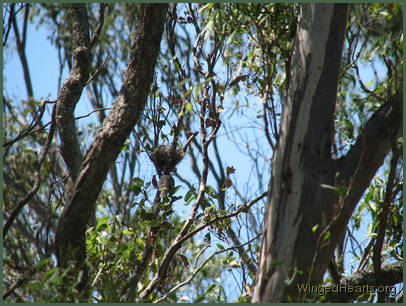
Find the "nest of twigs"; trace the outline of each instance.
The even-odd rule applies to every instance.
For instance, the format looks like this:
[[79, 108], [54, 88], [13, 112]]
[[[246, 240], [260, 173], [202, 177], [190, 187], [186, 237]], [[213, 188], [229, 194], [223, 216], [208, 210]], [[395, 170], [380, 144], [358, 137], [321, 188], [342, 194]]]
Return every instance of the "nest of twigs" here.
[[183, 151], [177, 149], [171, 145], [163, 145], [156, 147], [152, 154], [151, 158], [154, 164], [158, 171], [162, 173], [167, 174], [176, 170], [177, 164], [183, 159], [184, 155]]

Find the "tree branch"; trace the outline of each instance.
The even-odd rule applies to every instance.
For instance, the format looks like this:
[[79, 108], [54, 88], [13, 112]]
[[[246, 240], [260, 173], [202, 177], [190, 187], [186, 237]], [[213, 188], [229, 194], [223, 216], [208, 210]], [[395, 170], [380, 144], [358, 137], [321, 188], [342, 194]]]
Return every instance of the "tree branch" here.
[[90, 68], [90, 46], [89, 27], [86, 4], [72, 4], [69, 8], [70, 16], [72, 20], [72, 24], [71, 28], [72, 34], [72, 39], [74, 63], [71, 70], [70, 75], [64, 82], [59, 93], [57, 105], [57, 121], [61, 143], [61, 153], [68, 170], [70, 178], [74, 181], [76, 178], [83, 159], [78, 139], [75, 125], [74, 112], [76, 105], [80, 98], [86, 83], [89, 78]]
[[79, 175], [69, 195], [68, 201], [63, 212], [56, 235], [56, 252], [59, 266], [67, 267], [69, 261], [73, 260], [76, 264], [77, 269], [76, 273], [83, 272], [82, 282], [78, 286], [79, 292], [87, 287], [87, 269], [85, 261], [86, 256], [85, 243], [85, 235], [86, 227], [94, 210], [95, 203], [111, 166], [119, 154], [124, 143], [137, 123], [144, 108], [152, 81], [156, 61], [158, 56], [167, 7], [167, 4], [143, 4], [140, 9], [139, 22], [134, 36], [135, 40], [131, 48], [130, 57], [123, 84], [118, 97], [95, 137], [84, 158]]
[[19, 202], [10, 215], [8, 219], [3, 228], [3, 240], [7, 236], [8, 231], [16, 218], [26, 204], [31, 201], [34, 196], [40, 188], [41, 176], [41, 168], [46, 156], [47, 156], [54, 135], [55, 129], [55, 116], [56, 110], [55, 112], [56, 106], [53, 107], [51, 125], [46, 144], [42, 149], [37, 163], [37, 169], [35, 175], [35, 179], [34, 184], [30, 192]]
[[159, 303], [165, 300], [171, 293], [188, 284], [197, 274], [211, 259], [217, 255], [228, 251], [237, 249], [242, 248], [246, 245], [249, 244], [259, 238], [260, 235], [257, 235], [257, 236], [248, 241], [244, 243], [227, 248], [217, 251], [212, 254], [201, 264], [195, 269], [193, 271], [189, 277], [184, 281], [180, 283], [171, 289], [170, 289], [168, 293], [163, 296], [156, 301], [153, 302], [155, 303]]
[[15, 38], [16, 46], [22, 66], [25, 83], [28, 99], [32, 99], [34, 95], [33, 90], [30, 73], [27, 58], [25, 53], [26, 33], [26, 27], [28, 22], [28, 18], [29, 4], [26, 4], [25, 7], [24, 20], [22, 38], [20, 37], [20, 33], [17, 22], [16, 18], [16, 14], [14, 10], [15, 6], [10, 6], [10, 16], [13, 28], [15, 34]]
[[[358, 272], [346, 277], [342, 278], [339, 286], [346, 287], [365, 286], [370, 286], [371, 288], [375, 286], [392, 286], [399, 283], [403, 282], [403, 262], [398, 262], [396, 263], [390, 264], [383, 266], [381, 271], [382, 275], [382, 279], [378, 281], [376, 275], [374, 271], [364, 271]], [[354, 300], [359, 296], [367, 291], [358, 290], [362, 292], [355, 291], [354, 289], [351, 293], [349, 290], [336, 292], [332, 292], [330, 289], [329, 292], [326, 296], [326, 301], [334, 303], [339, 302], [341, 303], [346, 302], [350, 302]]]
[[[402, 110], [400, 94], [392, 97], [373, 114], [358, 137], [355, 143], [344, 157], [336, 161], [335, 171], [338, 175], [336, 181], [336, 185], [341, 187], [346, 188], [346, 193], [338, 214], [334, 216], [334, 221], [330, 227], [330, 231], [335, 234], [323, 248], [323, 252], [332, 253], [339, 238], [345, 230], [349, 220], [356, 206], [365, 190], [369, 185], [373, 177], [379, 168], [383, 163], [386, 156], [401, 135]], [[333, 211], [337, 211], [334, 207], [338, 201], [332, 201], [325, 209], [326, 215], [331, 215]]]
[[101, 3], [100, 2], [99, 11], [99, 22], [92, 37], [90, 44], [90, 48], [92, 49], [94, 47], [98, 40], [102, 29], [103, 27], [104, 21], [105, 9], [108, 5], [109, 4]]

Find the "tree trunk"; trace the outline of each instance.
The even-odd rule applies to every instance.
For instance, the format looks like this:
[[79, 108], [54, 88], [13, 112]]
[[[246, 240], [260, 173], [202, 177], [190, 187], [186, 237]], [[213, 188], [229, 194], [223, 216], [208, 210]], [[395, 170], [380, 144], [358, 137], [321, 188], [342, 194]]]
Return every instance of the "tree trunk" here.
[[70, 276], [75, 280], [82, 275], [77, 289], [82, 292], [87, 292], [88, 280], [86, 262], [85, 230], [95, 207], [95, 203], [105, 181], [108, 171], [120, 152], [133, 127], [138, 121], [144, 108], [153, 78], [153, 74], [159, 50], [167, 8], [167, 4], [143, 4], [140, 9], [138, 24], [135, 35], [135, 41], [131, 48], [129, 64], [125, 73], [125, 78], [118, 97], [109, 114], [105, 119], [96, 136], [84, 157], [76, 179], [73, 186], [67, 195], [68, 199], [57, 230], [55, 243], [58, 266], [66, 268], [73, 262], [74, 269]]
[[[401, 119], [400, 96], [393, 97], [374, 114], [364, 128], [355, 144], [343, 158], [335, 160], [331, 156], [334, 133], [334, 116], [337, 92], [337, 86], [346, 22], [347, 4], [305, 4], [300, 7], [299, 22], [292, 58], [290, 72], [290, 82], [284, 106], [279, 141], [274, 158], [265, 217], [264, 233], [262, 239], [259, 268], [257, 273], [253, 296], [253, 302], [303, 301], [306, 295], [298, 289], [300, 285], [320, 283], [337, 244], [349, 220], [356, 205], [389, 151], [393, 142], [400, 134]], [[384, 122], [391, 122], [390, 126]]]

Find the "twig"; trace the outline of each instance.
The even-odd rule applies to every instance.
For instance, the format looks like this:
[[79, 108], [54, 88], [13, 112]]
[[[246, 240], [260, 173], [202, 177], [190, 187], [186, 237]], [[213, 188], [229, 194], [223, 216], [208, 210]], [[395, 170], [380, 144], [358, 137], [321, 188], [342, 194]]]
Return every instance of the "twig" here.
[[183, 152], [186, 153], [188, 147], [194, 138], [197, 136], [198, 132], [194, 132], [188, 139], [186, 143], [183, 147]]
[[386, 102], [386, 100], [385, 98], [378, 95], [372, 91], [368, 89], [362, 81], [360, 76], [358, 66], [356, 65], [354, 65], [354, 68], [356, 72], [358, 79], [359, 84], [362, 89], [367, 93], [371, 95], [372, 97], [381, 102]]
[[[4, 47], [7, 41], [11, 28], [12, 22], [12, 18], [14, 18], [12, 12], [14, 12], [14, 9], [15, 3], [11, 3], [10, 5], [9, 3], [9, 16], [7, 24], [7, 28], [4, 35], [3, 43], [3, 47]], [[17, 14], [18, 12], [14, 13]]]
[[210, 248], [210, 243], [206, 243], [204, 246], [199, 252], [196, 256], [194, 263], [194, 266], [197, 267], [197, 263], [199, 259], [204, 252], [209, 246]]
[[3, 295], [3, 300], [4, 300], [10, 296], [15, 290], [21, 286], [33, 275], [35, 271], [31, 271], [29, 274], [24, 276], [15, 282]]
[[[393, 190], [396, 172], [397, 163], [400, 156], [401, 150], [395, 149], [390, 163], [390, 167], [383, 205], [381, 211], [379, 215], [379, 226], [373, 250], [372, 262], [373, 262], [374, 273], [376, 274], [376, 278], [379, 283], [382, 277], [381, 272], [382, 258], [382, 254], [381, 254], [385, 237], [385, 234], [387, 226], [388, 217], [390, 210], [391, 202], [393, 198]], [[378, 302], [384, 302], [385, 294], [378, 291]]]
[[109, 52], [107, 55], [107, 56], [104, 61], [98, 69], [97, 67], [97, 70], [91, 75], [87, 81], [86, 80], [85, 86], [89, 85], [93, 80], [100, 72], [105, 65], [110, 56]]
[[73, 119], [77, 120], [87, 117], [94, 113], [99, 111], [110, 110], [111, 108], [112, 107], [108, 107], [104, 108], [101, 108], [95, 109], [92, 111], [84, 115], [76, 117]]
[[171, 293], [188, 284], [197, 274], [212, 258], [219, 254], [244, 246], [259, 238], [259, 236], [263, 233], [260, 233], [260, 234], [248, 241], [242, 244], [223, 249], [215, 252], [206, 259], [199, 267], [195, 269], [189, 277], [184, 281], [180, 283], [171, 289], [170, 288], [169, 292], [162, 297], [153, 303], [157, 303], [161, 302], [167, 298]]
[[265, 197], [267, 194], [267, 192], [264, 192], [254, 199], [245, 204], [244, 204], [240, 206], [233, 212], [226, 214], [217, 216], [214, 218], [206, 222], [202, 225], [196, 228], [183, 237], [180, 241], [180, 243], [182, 243], [210, 225], [221, 220], [231, 218], [238, 215], [243, 212], [248, 212], [249, 208]]
[[[4, 153], [3, 154], [3, 158], [7, 155], [10, 148], [13, 144], [31, 134], [33, 129], [39, 124], [45, 111], [45, 104], [50, 103], [52, 101], [44, 100], [41, 104], [37, 115], [32, 117], [34, 118], [32, 120], [28, 127], [24, 129], [13, 139], [4, 143], [2, 146], [6, 148]], [[45, 127], [41, 127], [42, 130]]]
[[365, 248], [362, 256], [355, 270], [355, 274], [356, 273], [360, 271], [364, 268], [368, 258], [369, 258], [370, 253], [370, 250], [374, 244], [375, 238], [371, 238], [368, 244]]
[[40, 173], [41, 167], [49, 150], [55, 131], [55, 125], [56, 103], [53, 108], [52, 114], [52, 118], [50, 130], [47, 139], [47, 141], [40, 154], [37, 165], [37, 170], [35, 176], [35, 180], [34, 185], [31, 190], [17, 205], [11, 214], [9, 218], [5, 224], [3, 230], [3, 238], [4, 240], [11, 226], [15, 219], [22, 209], [34, 196], [38, 190], [40, 186], [40, 178], [41, 174]]
[[14, 13], [14, 7], [11, 7], [12, 11], [11, 10], [12, 18], [12, 24], [15, 36], [15, 40], [16, 46], [21, 63], [23, 71], [24, 80], [28, 98], [32, 99], [34, 95], [28, 63], [25, 51], [25, 47], [26, 37], [23, 35], [26, 35], [26, 31], [24, 31], [25, 24], [28, 22], [28, 12], [29, 6], [28, 3], [25, 7], [24, 21], [23, 28], [22, 39], [21, 39], [16, 17]]
[[93, 35], [90, 44], [90, 49], [92, 49], [98, 40], [104, 23], [104, 18], [105, 8], [106, 8], [108, 4], [102, 3], [100, 3], [99, 12], [99, 22]]
[[[198, 194], [187, 220], [185, 222], [180, 231], [173, 241], [164, 255], [162, 262], [156, 274], [152, 280], [140, 294], [140, 299], [145, 300], [153, 291], [156, 287], [165, 277], [171, 262], [176, 253], [180, 248], [182, 243], [182, 239], [187, 233], [194, 222], [196, 215], [205, 195], [209, 166], [208, 147], [209, 143], [207, 139], [207, 133], [205, 127], [205, 122], [204, 118], [206, 113], [206, 104], [204, 101], [201, 105], [201, 113], [199, 117], [200, 125], [200, 133], [202, 146], [203, 168]], [[205, 96], [206, 101], [208, 96], [208, 89], [206, 85], [204, 97]]]

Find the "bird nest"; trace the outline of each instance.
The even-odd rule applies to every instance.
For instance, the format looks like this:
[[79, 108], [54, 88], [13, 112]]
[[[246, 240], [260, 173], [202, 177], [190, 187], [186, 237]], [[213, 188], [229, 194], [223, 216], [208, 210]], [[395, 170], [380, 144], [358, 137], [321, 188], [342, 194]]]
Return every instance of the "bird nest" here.
[[184, 155], [183, 151], [177, 149], [171, 145], [162, 145], [155, 148], [152, 154], [151, 158], [154, 164], [158, 171], [165, 174], [169, 174], [170, 172], [175, 171], [178, 163], [183, 159]]

